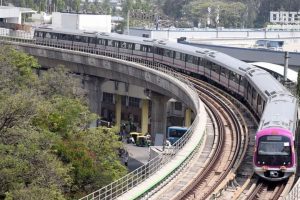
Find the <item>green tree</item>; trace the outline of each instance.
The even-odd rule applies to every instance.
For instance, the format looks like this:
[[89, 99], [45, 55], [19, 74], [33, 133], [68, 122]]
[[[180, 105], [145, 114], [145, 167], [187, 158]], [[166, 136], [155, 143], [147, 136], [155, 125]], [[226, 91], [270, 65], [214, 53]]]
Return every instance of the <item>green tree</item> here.
[[40, 77], [35, 74], [38, 65], [35, 59], [25, 54], [8, 47], [0, 47], [0, 54], [0, 173], [0, 199], [62, 199], [77, 198], [119, 178], [126, 173], [126, 169], [121, 163], [117, 155], [118, 149], [122, 147], [114, 131], [101, 129], [89, 129], [88, 127], [92, 120], [96, 119], [96, 115], [91, 113], [88, 109], [84, 93], [77, 92], [82, 85], [64, 67], [60, 66], [50, 69], [46, 72], [40, 72]]

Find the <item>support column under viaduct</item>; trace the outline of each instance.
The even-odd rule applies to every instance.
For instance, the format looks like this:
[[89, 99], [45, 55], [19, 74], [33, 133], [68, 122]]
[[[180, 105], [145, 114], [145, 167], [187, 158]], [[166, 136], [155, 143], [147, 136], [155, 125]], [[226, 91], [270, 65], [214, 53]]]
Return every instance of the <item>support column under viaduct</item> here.
[[151, 134], [154, 141], [155, 139], [155, 135], [158, 134], [163, 134], [164, 142], [166, 137], [167, 119], [167, 102], [170, 98], [168, 97], [155, 92], [152, 92], [151, 95], [152, 104], [151, 115]]

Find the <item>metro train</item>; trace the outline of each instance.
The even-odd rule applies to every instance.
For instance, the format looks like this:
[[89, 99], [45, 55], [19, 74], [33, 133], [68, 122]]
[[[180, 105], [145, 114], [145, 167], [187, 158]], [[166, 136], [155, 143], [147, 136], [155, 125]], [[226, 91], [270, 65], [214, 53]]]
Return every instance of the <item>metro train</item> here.
[[84, 51], [96, 53], [105, 51], [120, 55], [129, 55], [141, 59], [160, 63], [190, 74], [210, 81], [232, 93], [245, 102], [252, 110], [255, 115], [261, 119], [259, 127], [256, 134], [256, 140], [255, 151], [253, 161], [254, 171], [263, 178], [272, 181], [276, 181], [288, 178], [291, 174], [295, 173], [296, 168], [295, 149], [294, 142], [298, 118], [297, 113], [298, 101], [291, 93], [266, 71], [246, 63], [220, 52], [209, 50], [168, 41], [159, 40], [116, 34], [77, 31], [75, 32], [46, 28], [36, 28], [34, 36], [36, 44], [71, 49], [80, 49]]

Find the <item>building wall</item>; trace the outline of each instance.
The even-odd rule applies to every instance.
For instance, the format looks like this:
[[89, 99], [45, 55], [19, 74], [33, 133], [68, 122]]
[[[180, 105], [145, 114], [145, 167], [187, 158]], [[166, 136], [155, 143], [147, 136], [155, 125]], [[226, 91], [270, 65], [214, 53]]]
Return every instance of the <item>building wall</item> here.
[[88, 30], [93, 31], [106, 32], [110, 33], [111, 31], [111, 16], [109, 15], [79, 15], [79, 29], [82, 30]]
[[54, 12], [52, 15], [52, 24], [54, 27], [67, 29], [78, 30], [94, 31], [103, 32], [111, 32], [111, 16], [109, 15], [88, 15], [84, 14], [64, 13]]
[[143, 34], [147, 34], [150, 38], [157, 39], [162, 39], [177, 40], [177, 38], [184, 37], [191, 39], [195, 39], [224, 38], [235, 38], [239, 39], [250, 38], [291, 38], [300, 37], [300, 31], [294, 30], [296, 31], [267, 31], [263, 30], [237, 29], [233, 30], [229, 29], [222, 30], [208, 29], [175, 29], [154, 30], [140, 29], [136, 29], [132, 28], [130, 31], [130, 35], [138, 36], [142, 36]]

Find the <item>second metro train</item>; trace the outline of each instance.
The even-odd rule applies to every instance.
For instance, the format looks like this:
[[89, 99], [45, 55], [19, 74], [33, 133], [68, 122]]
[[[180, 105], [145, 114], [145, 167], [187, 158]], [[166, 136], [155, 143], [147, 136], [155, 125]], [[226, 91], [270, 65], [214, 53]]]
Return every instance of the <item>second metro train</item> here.
[[294, 174], [296, 169], [295, 148], [294, 143], [297, 123], [298, 119], [297, 115], [298, 101], [291, 93], [266, 71], [246, 63], [220, 52], [200, 48], [172, 42], [131, 36], [116, 34], [77, 31], [73, 32], [62, 30], [56, 30], [41, 28], [37, 28], [34, 36], [36, 44], [76, 50], [99, 54], [102, 52], [110, 52], [114, 55], [128, 55], [136, 58], [164, 64], [184, 72], [203, 77], [214, 82], [242, 99], [252, 110], [260, 120], [260, 124], [256, 134], [256, 140], [255, 151], [253, 161], [254, 171], [261, 177], [271, 181], [276, 181], [285, 179]]

